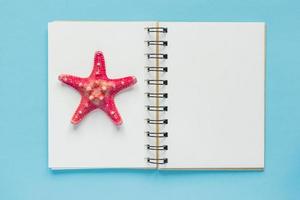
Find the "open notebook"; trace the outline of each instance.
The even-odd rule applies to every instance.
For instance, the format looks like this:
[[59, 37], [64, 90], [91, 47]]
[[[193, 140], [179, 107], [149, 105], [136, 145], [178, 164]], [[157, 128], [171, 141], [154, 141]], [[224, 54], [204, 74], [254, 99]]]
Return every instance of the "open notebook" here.
[[[191, 22], [78, 22], [58, 21], [49, 23], [48, 30], [49, 61], [48, 72], [48, 99], [49, 169], [110, 168], [207, 169], [264, 169], [264, 101], [265, 55], [265, 23], [213, 23]], [[116, 96], [115, 101], [124, 123], [117, 128], [102, 110], [96, 110], [88, 114], [78, 126], [71, 125], [70, 120], [80, 101], [79, 93], [58, 81], [58, 76], [63, 73], [72, 74], [82, 77], [87, 77], [92, 69], [95, 51], [102, 51], [105, 58], [107, 75], [111, 78], [123, 77], [134, 74], [138, 82], [132, 87]]]

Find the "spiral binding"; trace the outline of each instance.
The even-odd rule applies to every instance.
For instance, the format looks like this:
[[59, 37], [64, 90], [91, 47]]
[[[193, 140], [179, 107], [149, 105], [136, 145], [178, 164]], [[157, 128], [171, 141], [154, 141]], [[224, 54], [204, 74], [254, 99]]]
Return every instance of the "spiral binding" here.
[[148, 46], [154, 45], [154, 46], [158, 45], [163, 46], [168, 46], [168, 41], [162, 41], [148, 40], [149, 41], [144, 41], [146, 42]]
[[168, 85], [168, 81], [166, 80], [146, 80], [148, 85]]
[[160, 53], [148, 53], [146, 54], [148, 59], [168, 59], [168, 54]]
[[165, 27], [148, 27], [144, 28], [146, 29], [148, 33], [154, 32], [167, 33], [168, 31], [169, 30]]
[[148, 137], [163, 138], [167, 138], [168, 136], [168, 132], [154, 132], [146, 131], [146, 133]]
[[167, 164], [168, 163], [168, 159], [166, 158], [159, 159], [153, 158], [147, 158], [147, 162], [149, 163], [156, 164]]
[[157, 72], [155, 71], [162, 72], [167, 72], [168, 70], [168, 68], [166, 67], [156, 67], [146, 66], [146, 68], [148, 72], [154, 71]]
[[147, 97], [150, 98], [168, 98], [168, 93], [146, 93]]
[[[168, 106], [159, 105], [159, 104], [157, 105], [146, 105], [146, 110], [152, 112], [168, 112]], [[146, 79], [146, 83], [150, 86], [162, 87], [168, 85], [168, 80]], [[156, 53], [151, 52], [145, 54], [147, 59], [157, 59], [164, 60], [168, 59], [168, 54], [156, 52]], [[145, 27], [146, 31], [150, 34], [152, 33], [161, 34], [166, 34], [169, 30], [165, 27]], [[147, 46], [155, 46], [157, 49], [157, 46], [164, 47], [168, 46], [168, 41], [164, 40], [146, 40], [145, 42]], [[158, 143], [155, 145], [146, 144], [146, 149], [150, 151], [168, 151], [168, 145], [160, 145]], [[149, 119], [149, 118], [145, 120], [147, 124], [152, 125], [160, 126], [168, 124], [168, 119]], [[161, 131], [156, 132], [146, 131], [147, 137], [152, 138], [168, 138], [168, 132], [159, 132]], [[153, 72], [160, 73], [164, 73], [168, 72], [168, 68], [159, 66], [146, 66], [146, 68], [149, 73]], [[168, 93], [162, 92], [155, 93], [151, 92], [146, 93], [147, 98], [164, 99], [168, 98]], [[153, 164], [160, 165], [168, 163], [168, 158], [154, 158], [148, 157], [147, 160], [148, 163]]]
[[148, 119], [150, 118], [146, 119], [147, 123], [150, 124], [159, 124], [163, 125], [164, 124], [168, 124], [168, 119], [158, 119], [160, 120], [152, 119]]
[[166, 106], [153, 106], [147, 105], [146, 107], [148, 111], [167, 111], [168, 109], [168, 107]]
[[148, 145], [150, 144], [146, 145], [146, 146], [148, 150], [168, 150], [168, 145], [158, 145], [160, 146], [152, 145]]

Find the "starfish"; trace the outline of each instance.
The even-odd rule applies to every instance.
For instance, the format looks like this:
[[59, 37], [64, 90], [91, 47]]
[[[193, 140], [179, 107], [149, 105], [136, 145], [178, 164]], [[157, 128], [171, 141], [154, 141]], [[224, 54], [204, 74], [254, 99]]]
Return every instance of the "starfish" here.
[[59, 80], [68, 85], [72, 87], [80, 93], [81, 97], [81, 101], [70, 122], [77, 125], [87, 114], [93, 110], [98, 108], [103, 110], [111, 119], [115, 125], [122, 125], [122, 119], [116, 107], [114, 100], [114, 96], [119, 92], [124, 89], [129, 87], [136, 83], [136, 79], [134, 76], [130, 76], [122, 78], [114, 79], [109, 79], [106, 74], [106, 68], [103, 53], [97, 50], [94, 57], [94, 64], [93, 69], [90, 75], [86, 78], [82, 78], [70, 75], [65, 74], [59, 75]]

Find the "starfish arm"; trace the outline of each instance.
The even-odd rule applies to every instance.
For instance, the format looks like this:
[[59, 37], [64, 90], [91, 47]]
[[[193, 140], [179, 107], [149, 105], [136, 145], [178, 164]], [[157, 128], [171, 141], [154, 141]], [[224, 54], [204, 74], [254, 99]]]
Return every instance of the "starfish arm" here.
[[81, 101], [71, 120], [71, 124], [72, 123], [75, 125], [79, 123], [87, 114], [96, 108], [96, 107], [88, 98], [84, 97], [82, 97]]
[[97, 51], [94, 56], [94, 64], [93, 69], [90, 75], [90, 77], [94, 77], [107, 79], [106, 70], [105, 62], [103, 53], [101, 51]]
[[85, 81], [85, 79], [78, 77], [70, 75], [64, 74], [60, 75], [59, 75], [58, 79], [64, 83], [80, 91]]
[[136, 77], [132, 76], [130, 76], [126, 77], [117, 79], [113, 79], [111, 80], [113, 83], [113, 87], [114, 85], [113, 89], [114, 93], [117, 93], [123, 89], [127, 88], [135, 84], [137, 81]]
[[122, 123], [122, 119], [116, 107], [113, 97], [109, 98], [108, 99], [106, 102], [105, 106], [102, 107], [102, 109], [111, 119], [115, 125], [121, 125]]

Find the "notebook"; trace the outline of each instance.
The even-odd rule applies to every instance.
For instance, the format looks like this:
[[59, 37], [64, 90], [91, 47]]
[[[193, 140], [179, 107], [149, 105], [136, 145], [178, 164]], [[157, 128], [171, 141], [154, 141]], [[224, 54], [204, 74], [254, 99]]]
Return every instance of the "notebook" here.
[[[126, 168], [149, 169], [173, 169], [244, 170], [249, 169], [260, 170], [264, 168], [265, 52], [265, 24], [260, 22], [139, 22], [56, 21], [48, 23], [48, 167], [53, 169]], [[135, 75], [137, 83], [115, 95], [115, 104], [123, 120], [123, 124], [117, 127], [102, 109], [96, 109], [87, 114], [79, 124], [75, 125], [69, 122], [81, 99], [80, 93], [58, 80], [59, 74], [71, 74], [80, 77], [88, 77], [93, 68], [97, 51], [104, 55], [107, 76], [111, 79]]]

